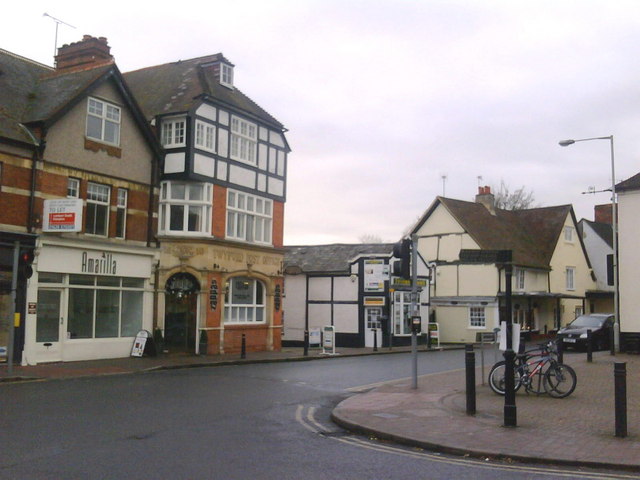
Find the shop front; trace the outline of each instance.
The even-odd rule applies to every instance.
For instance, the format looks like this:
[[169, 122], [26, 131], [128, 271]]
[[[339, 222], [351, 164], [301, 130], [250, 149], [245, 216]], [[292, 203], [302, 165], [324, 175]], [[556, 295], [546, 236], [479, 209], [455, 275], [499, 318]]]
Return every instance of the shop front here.
[[134, 338], [139, 330], [153, 331], [153, 273], [157, 258], [157, 250], [151, 248], [125, 247], [108, 243], [94, 243], [42, 236], [38, 241], [35, 256], [33, 277], [29, 281], [27, 292], [27, 310], [25, 318], [25, 340], [22, 363], [32, 365], [44, 362], [69, 361], [126, 357], [130, 354]]
[[159, 307], [165, 346], [169, 353], [185, 353], [208, 354], [239, 353], [244, 345], [246, 351], [262, 351], [279, 350], [281, 346], [283, 281], [282, 272], [283, 254], [272, 249], [248, 248], [205, 242], [199, 243], [192, 241], [163, 241], [161, 247], [159, 287], [162, 291]]

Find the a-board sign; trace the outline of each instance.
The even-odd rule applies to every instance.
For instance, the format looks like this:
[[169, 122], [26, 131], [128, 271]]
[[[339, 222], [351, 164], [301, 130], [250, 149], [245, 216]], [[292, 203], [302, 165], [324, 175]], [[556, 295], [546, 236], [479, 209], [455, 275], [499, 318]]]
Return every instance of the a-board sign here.
[[134, 341], [131, 353], [131, 357], [142, 357], [144, 352], [147, 341], [150, 337], [150, 333], [146, 330], [142, 330], [137, 333]]
[[311, 328], [309, 331], [309, 345], [312, 346], [318, 346], [318, 348], [321, 344], [321, 329], [319, 328]]

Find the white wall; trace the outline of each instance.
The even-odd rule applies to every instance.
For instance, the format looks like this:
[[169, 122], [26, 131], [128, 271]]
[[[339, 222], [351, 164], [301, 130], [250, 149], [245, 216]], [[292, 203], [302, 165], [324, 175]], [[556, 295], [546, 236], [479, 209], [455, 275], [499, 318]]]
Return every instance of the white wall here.
[[640, 210], [640, 191], [622, 192], [618, 197], [619, 239], [619, 284], [620, 320], [621, 332], [640, 332], [640, 296], [637, 291], [640, 283], [640, 252], [637, 246], [640, 235], [640, 218], [638, 214]]

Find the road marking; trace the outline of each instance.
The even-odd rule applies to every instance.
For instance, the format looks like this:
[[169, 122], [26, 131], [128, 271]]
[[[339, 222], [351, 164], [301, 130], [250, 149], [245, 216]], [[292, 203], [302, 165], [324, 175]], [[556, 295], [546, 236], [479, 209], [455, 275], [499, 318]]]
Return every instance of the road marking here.
[[[364, 385], [356, 386], [345, 389], [346, 392], [353, 393], [358, 393], [376, 388], [386, 384], [393, 384], [400, 383], [412, 380], [412, 377], [405, 377], [403, 378], [385, 381], [382, 381]], [[455, 372], [464, 371], [466, 368], [458, 368], [460, 369], [446, 370], [448, 371], [437, 372], [421, 375], [417, 378], [424, 378], [445, 373], [451, 373]]]
[[[640, 476], [618, 472], [614, 474], [591, 472], [585, 472], [578, 470], [561, 469], [550, 467], [532, 467], [520, 465], [510, 465], [489, 463], [489, 459], [484, 461], [471, 458], [454, 458], [435, 453], [430, 453], [419, 448], [407, 449], [411, 447], [402, 447], [378, 443], [375, 439], [363, 439], [354, 435], [348, 436], [332, 436], [328, 435], [325, 437], [334, 440], [356, 447], [379, 452], [412, 458], [419, 460], [435, 462], [446, 464], [497, 470], [520, 472], [555, 477], [553, 478], [569, 477], [598, 480], [607, 479], [630, 479], [639, 480]], [[332, 431], [315, 419], [317, 408], [298, 405], [295, 413], [296, 421], [308, 430], [316, 434], [326, 434]], [[306, 416], [304, 413], [306, 407]]]

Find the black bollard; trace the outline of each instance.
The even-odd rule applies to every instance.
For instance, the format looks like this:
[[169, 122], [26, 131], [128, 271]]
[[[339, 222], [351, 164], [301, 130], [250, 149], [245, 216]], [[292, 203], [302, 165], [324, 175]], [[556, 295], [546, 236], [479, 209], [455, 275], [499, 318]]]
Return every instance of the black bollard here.
[[245, 359], [246, 357], [246, 338], [245, 334], [242, 334], [241, 345], [241, 359]]
[[373, 346], [373, 351], [378, 351], [377, 338], [377, 329], [373, 329], [373, 334], [374, 336], [373, 341], [374, 339]]
[[475, 356], [472, 343], [465, 345], [465, 356], [466, 378], [466, 413], [469, 415], [476, 415], [476, 390], [475, 367]]
[[593, 360], [593, 341], [592, 330], [588, 328], [587, 333], [587, 362], [592, 362]]
[[614, 327], [613, 322], [609, 328], [609, 340], [610, 354], [614, 356], [615, 356], [615, 344], [614, 331]]
[[627, 407], [626, 384], [626, 363], [622, 362], [616, 362], [614, 366], [615, 402], [615, 436], [623, 438], [627, 436]]
[[562, 339], [558, 339], [556, 343], [557, 347], [557, 362], [562, 364], [563, 362], [563, 357], [564, 345]]
[[308, 356], [309, 344], [309, 332], [310, 331], [306, 330], [304, 332], [304, 339], [303, 344], [304, 342], [303, 356]]

